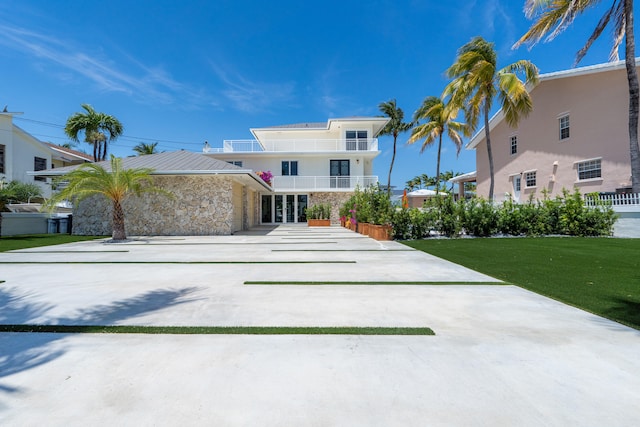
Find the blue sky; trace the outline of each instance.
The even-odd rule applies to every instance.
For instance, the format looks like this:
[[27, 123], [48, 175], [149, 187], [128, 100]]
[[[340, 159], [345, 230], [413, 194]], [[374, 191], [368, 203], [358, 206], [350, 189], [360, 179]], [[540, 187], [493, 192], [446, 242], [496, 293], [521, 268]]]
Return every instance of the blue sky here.
[[[416, 0], [342, 1], [326, 0], [322, 2], [237, 0], [200, 1], [122, 0], [95, 1], [5, 0], [0, 3], [0, 104], [7, 104], [10, 111], [24, 112], [14, 123], [43, 140], [61, 144], [68, 141], [62, 130], [67, 118], [86, 103], [121, 120], [125, 128], [124, 136], [112, 143], [110, 152], [120, 156], [132, 155], [132, 147], [140, 142], [158, 142], [160, 150], [200, 150], [205, 139], [213, 146], [221, 146], [223, 139], [251, 139], [250, 128], [304, 122], [324, 121], [336, 117], [379, 115], [378, 104], [394, 98], [409, 118], [427, 95], [439, 96], [447, 82], [444, 72], [455, 59], [457, 49], [477, 34], [495, 43], [501, 66], [522, 58], [532, 60], [543, 73], [572, 68], [575, 52], [582, 47], [609, 2], [580, 17], [570, 29], [551, 42], [512, 51], [511, 46], [530, 26], [521, 9], [525, 1], [503, 0]], [[419, 154], [420, 144], [406, 145], [408, 133], [401, 136], [391, 184], [402, 188], [407, 180], [423, 173], [435, 174], [435, 146]], [[475, 153], [463, 149], [457, 159], [452, 142], [445, 140], [441, 169], [467, 172], [475, 169]], [[607, 61], [612, 33], [607, 29], [580, 65], [591, 65]], [[374, 171], [385, 183], [391, 157], [391, 138], [380, 139], [381, 155], [376, 158]], [[77, 148], [90, 151], [84, 143]]]

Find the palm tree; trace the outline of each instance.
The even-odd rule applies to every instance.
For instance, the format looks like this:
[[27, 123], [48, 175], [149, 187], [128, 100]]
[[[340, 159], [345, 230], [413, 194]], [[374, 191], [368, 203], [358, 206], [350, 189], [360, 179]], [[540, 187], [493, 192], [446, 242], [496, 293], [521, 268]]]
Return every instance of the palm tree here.
[[[480, 115], [484, 117], [484, 128], [490, 175], [489, 199], [493, 201], [494, 183], [494, 168], [490, 137], [489, 116], [494, 98], [497, 96], [506, 121], [510, 126], [515, 127], [521, 118], [527, 115], [533, 108], [531, 99], [525, 85], [538, 83], [538, 68], [528, 60], [519, 60], [501, 69], [497, 69], [497, 56], [493, 43], [489, 43], [481, 37], [476, 37], [460, 48], [455, 62], [446, 72], [449, 78], [454, 79], [447, 85], [442, 98], [451, 97], [449, 102], [452, 108], [462, 108], [465, 114], [465, 118], [471, 132], [475, 131]], [[525, 81], [520, 80], [517, 73], [524, 73]]]
[[[638, 140], [638, 130], [640, 103], [639, 97], [640, 93], [635, 57], [635, 43], [633, 13], [633, 0], [614, 0], [611, 6], [602, 17], [591, 35], [583, 47], [577, 52], [575, 64], [579, 63], [593, 43], [601, 34], [611, 21], [614, 27], [613, 38], [613, 44], [609, 59], [611, 61], [618, 59], [618, 49], [624, 37], [625, 40], [625, 61], [629, 91], [629, 134], [632, 186], [632, 191], [640, 194], [640, 150]], [[525, 5], [525, 12], [528, 18], [535, 18], [536, 20], [531, 27], [513, 47], [516, 48], [524, 43], [534, 45], [550, 32], [545, 40], [551, 40], [569, 26], [577, 15], [598, 4], [600, 0], [526, 0]]]
[[414, 178], [410, 180], [405, 183], [406, 188], [410, 191], [412, 191], [417, 187], [419, 188], [421, 184], [421, 181], [419, 177], [414, 177]]
[[122, 241], [126, 239], [124, 211], [122, 205], [123, 201], [131, 194], [139, 195], [148, 192], [159, 193], [171, 196], [169, 192], [152, 185], [152, 178], [150, 174], [154, 171], [148, 168], [141, 168], [123, 169], [121, 159], [111, 155], [109, 171], [98, 163], [85, 163], [62, 177], [62, 181], [68, 182], [67, 186], [48, 201], [47, 205], [51, 208], [57, 203], [66, 200], [74, 200], [78, 202], [90, 196], [97, 195], [102, 195], [112, 202], [112, 212], [113, 228], [112, 237], [113, 241]]
[[133, 147], [133, 150], [138, 156], [151, 154], [155, 154], [158, 152], [156, 148], [158, 144], [158, 142], [151, 143], [149, 144], [141, 142], [142, 143], [140, 143]]
[[397, 139], [400, 133], [406, 132], [411, 129], [412, 124], [403, 122], [404, 117], [404, 113], [402, 109], [397, 107], [395, 99], [379, 104], [379, 109], [385, 116], [390, 118], [390, 120], [378, 135], [393, 135], [393, 153], [388, 176], [387, 194], [389, 197], [391, 190], [391, 175], [396, 155]]
[[96, 112], [94, 108], [87, 104], [80, 105], [87, 113], [77, 112], [68, 118], [64, 131], [73, 141], [78, 142], [78, 135], [84, 131], [85, 141], [93, 145], [93, 153], [94, 161], [106, 160], [107, 146], [108, 142], [117, 139], [123, 132], [123, 126], [114, 116]]
[[421, 106], [414, 114], [413, 118], [416, 123], [426, 119], [426, 122], [419, 124], [413, 128], [412, 133], [408, 141], [410, 145], [421, 139], [424, 139], [420, 152], [422, 152], [438, 140], [437, 163], [435, 185], [437, 191], [439, 191], [440, 177], [440, 165], [443, 134], [446, 132], [448, 137], [453, 141], [459, 154], [462, 144], [462, 140], [461, 133], [468, 134], [466, 125], [454, 120], [458, 113], [458, 109], [450, 108], [438, 97], [432, 96], [425, 98]]

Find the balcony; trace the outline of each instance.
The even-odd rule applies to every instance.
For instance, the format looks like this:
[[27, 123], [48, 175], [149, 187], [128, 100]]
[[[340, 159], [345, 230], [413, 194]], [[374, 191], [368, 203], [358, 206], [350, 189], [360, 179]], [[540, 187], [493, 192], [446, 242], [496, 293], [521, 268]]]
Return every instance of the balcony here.
[[278, 192], [301, 191], [354, 191], [356, 187], [364, 188], [378, 183], [378, 176], [274, 176], [272, 182], [273, 189]]
[[222, 148], [216, 148], [208, 147], [203, 150], [206, 153], [245, 153], [268, 152], [346, 152], [355, 151], [359, 152], [368, 151], [378, 151], [378, 138], [370, 138], [368, 139], [298, 139], [276, 140], [269, 140], [262, 143], [256, 140], [224, 140]]

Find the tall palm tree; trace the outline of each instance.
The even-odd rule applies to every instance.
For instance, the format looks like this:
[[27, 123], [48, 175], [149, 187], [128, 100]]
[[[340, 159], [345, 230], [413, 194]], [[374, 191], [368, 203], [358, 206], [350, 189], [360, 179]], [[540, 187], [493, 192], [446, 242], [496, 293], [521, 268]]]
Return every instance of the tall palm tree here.
[[[493, 201], [494, 185], [494, 168], [490, 137], [489, 116], [494, 98], [497, 96], [506, 121], [510, 126], [515, 127], [521, 118], [527, 115], [533, 108], [531, 99], [525, 85], [538, 83], [538, 68], [528, 60], [519, 60], [501, 69], [497, 69], [497, 56], [493, 43], [488, 42], [481, 37], [476, 37], [460, 48], [455, 62], [446, 72], [448, 77], [453, 79], [447, 86], [443, 94], [443, 98], [450, 96], [449, 102], [452, 108], [462, 108], [465, 114], [465, 119], [469, 127], [469, 132], [475, 132], [481, 114], [484, 119], [484, 128], [490, 175], [489, 199]], [[518, 77], [518, 73], [523, 73], [525, 78], [524, 82]]]
[[123, 132], [123, 126], [115, 117], [102, 113], [96, 112], [92, 106], [87, 104], [80, 105], [85, 111], [85, 113], [77, 112], [68, 118], [66, 124], [64, 131], [73, 141], [78, 142], [80, 133], [84, 133], [85, 141], [93, 145], [93, 153], [94, 161], [106, 160], [107, 148], [107, 144], [111, 141], [117, 139]]
[[402, 109], [397, 107], [395, 99], [379, 104], [379, 109], [385, 116], [391, 119], [378, 135], [393, 135], [393, 153], [388, 176], [387, 194], [389, 197], [391, 190], [391, 175], [396, 155], [397, 141], [398, 135], [411, 129], [412, 125], [413, 124], [404, 122], [404, 113]]
[[126, 239], [124, 210], [122, 204], [125, 199], [132, 194], [138, 195], [149, 192], [165, 194], [171, 196], [169, 192], [152, 185], [152, 169], [140, 168], [124, 169], [122, 165], [122, 159], [111, 156], [109, 171], [99, 163], [85, 163], [62, 177], [61, 180], [69, 183], [66, 187], [49, 199], [48, 206], [53, 207], [56, 203], [66, 200], [74, 200], [78, 202], [90, 196], [97, 195], [102, 195], [112, 202], [112, 216], [113, 226], [112, 237], [113, 241], [122, 241]]
[[[576, 53], [575, 65], [581, 60], [593, 43], [610, 23], [614, 26], [613, 37], [613, 44], [609, 59], [611, 61], [618, 59], [618, 49], [624, 37], [625, 40], [625, 61], [629, 91], [629, 137], [632, 184], [632, 191], [640, 194], [640, 150], [638, 140], [638, 129], [640, 105], [640, 89], [635, 58], [635, 43], [633, 13], [633, 0], [614, 0], [611, 6], [602, 17], [591, 35], [583, 47]], [[535, 45], [547, 34], [546, 40], [551, 40], [569, 26], [577, 15], [598, 4], [600, 0], [525, 0], [525, 12], [528, 18], [536, 20], [531, 27], [514, 46], [514, 49], [524, 43]]]
[[425, 98], [421, 106], [414, 114], [413, 118], [415, 123], [426, 121], [414, 127], [407, 143], [412, 144], [419, 140], [424, 139], [420, 152], [422, 153], [428, 147], [434, 144], [436, 140], [438, 141], [437, 162], [435, 185], [437, 191], [439, 191], [440, 177], [440, 166], [442, 143], [443, 135], [446, 133], [456, 147], [458, 155], [462, 146], [462, 134], [468, 135], [468, 127], [463, 123], [458, 122], [454, 120], [458, 114], [458, 109], [454, 108], [450, 108], [438, 97], [432, 96]]
[[140, 143], [133, 147], [133, 150], [138, 156], [151, 154], [155, 154], [158, 152], [156, 148], [158, 144], [158, 142], [151, 143], [149, 144], [141, 142], [142, 143]]

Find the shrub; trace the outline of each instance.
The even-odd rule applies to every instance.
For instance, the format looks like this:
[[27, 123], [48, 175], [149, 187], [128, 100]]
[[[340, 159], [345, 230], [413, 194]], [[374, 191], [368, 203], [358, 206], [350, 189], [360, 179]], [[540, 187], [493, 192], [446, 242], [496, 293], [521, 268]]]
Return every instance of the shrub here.
[[306, 208], [306, 214], [308, 219], [330, 219], [331, 209], [331, 205], [327, 203], [328, 204], [317, 204], [313, 206]]

